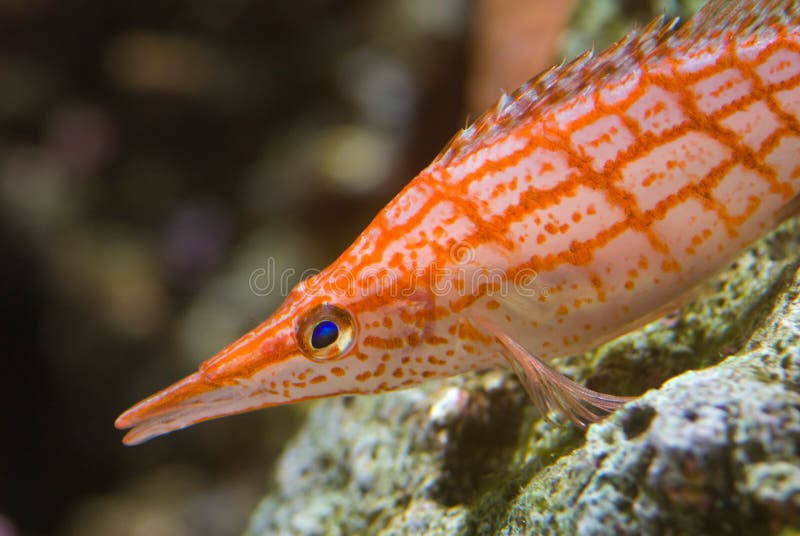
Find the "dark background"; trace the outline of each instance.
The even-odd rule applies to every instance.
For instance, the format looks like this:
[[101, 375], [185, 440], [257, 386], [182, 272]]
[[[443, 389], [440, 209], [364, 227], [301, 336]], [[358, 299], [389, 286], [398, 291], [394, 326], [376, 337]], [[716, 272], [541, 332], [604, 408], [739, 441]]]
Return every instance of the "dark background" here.
[[144, 2], [13, 0], [0, 7], [0, 365], [0, 534], [225, 534], [238, 532], [268, 483], [269, 467], [296, 426], [303, 406], [274, 409], [209, 423], [133, 448], [123, 448], [112, 421], [127, 406], [193, 371], [201, 361], [265, 318], [281, 300], [279, 295], [260, 296], [250, 291], [249, 276], [275, 256], [278, 267], [321, 268], [336, 257], [389, 199], [434, 156], [462, 122], [468, 2], [317, 0], [302, 2], [237, 0], [226, 2], [207, 0]]

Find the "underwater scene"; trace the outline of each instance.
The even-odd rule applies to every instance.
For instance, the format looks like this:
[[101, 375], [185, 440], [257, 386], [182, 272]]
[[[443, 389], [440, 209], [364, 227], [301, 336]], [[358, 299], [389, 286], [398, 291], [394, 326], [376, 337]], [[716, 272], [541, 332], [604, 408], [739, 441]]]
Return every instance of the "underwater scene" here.
[[800, 3], [792, 0], [348, 0], [115, 3], [11, 0], [0, 6], [0, 306], [3, 315], [0, 402], [0, 536], [468, 534], [800, 534], [800, 53]]

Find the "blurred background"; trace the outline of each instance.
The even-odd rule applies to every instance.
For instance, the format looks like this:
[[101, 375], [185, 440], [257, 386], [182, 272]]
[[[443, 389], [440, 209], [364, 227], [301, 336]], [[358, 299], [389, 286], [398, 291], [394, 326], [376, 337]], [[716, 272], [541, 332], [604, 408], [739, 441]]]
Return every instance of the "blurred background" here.
[[636, 20], [647, 20], [653, 10], [674, 10], [679, 2], [617, 1], [587, 2], [536, 0], [309, 0], [305, 1], [211, 0], [143, 2], [4, 0], [0, 6], [0, 400], [0, 536], [19, 534], [237, 534], [269, 484], [271, 465], [302, 420], [304, 405], [277, 408], [204, 424], [131, 449], [122, 446], [112, 421], [126, 407], [195, 370], [199, 363], [267, 317], [284, 298], [281, 287], [267, 293], [253, 275], [294, 270], [287, 280], [295, 285], [304, 269], [325, 267], [355, 238], [371, 219], [434, 156], [465, 121], [542, 68], [585, 49], [597, 35], [574, 29], [587, 21], [618, 38]]

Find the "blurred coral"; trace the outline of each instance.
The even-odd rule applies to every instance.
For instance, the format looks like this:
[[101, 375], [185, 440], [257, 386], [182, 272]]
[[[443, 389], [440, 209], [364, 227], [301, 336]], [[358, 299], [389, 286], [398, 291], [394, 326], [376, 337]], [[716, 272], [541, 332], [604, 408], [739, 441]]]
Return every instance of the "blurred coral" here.
[[559, 56], [563, 32], [574, 10], [576, 0], [563, 0], [556, 2], [549, 0], [479, 0], [476, 4], [473, 23], [471, 73], [468, 85], [467, 105], [471, 114], [478, 114], [492, 105], [500, 96], [500, 89], [510, 92], [541, 71], [564, 59]]

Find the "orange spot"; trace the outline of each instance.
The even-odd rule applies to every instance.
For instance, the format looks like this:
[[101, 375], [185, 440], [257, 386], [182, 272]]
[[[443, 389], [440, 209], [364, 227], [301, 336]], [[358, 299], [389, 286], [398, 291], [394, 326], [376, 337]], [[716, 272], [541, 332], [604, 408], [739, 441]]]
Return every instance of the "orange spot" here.
[[363, 341], [364, 346], [385, 349], [393, 349], [402, 348], [404, 345], [403, 340], [398, 337], [387, 339], [381, 338], [374, 336], [366, 336]]
[[396, 378], [400, 378], [404, 376], [404, 373], [402, 368], [397, 368], [392, 372], [392, 376]]
[[643, 187], [648, 187], [654, 182], [658, 179], [664, 176], [664, 174], [662, 173], [652, 173], [646, 177], [641, 183]]
[[572, 219], [574, 223], [577, 223], [581, 221], [582, 217], [582, 215], [578, 212], [574, 212], [572, 215]]
[[477, 341], [488, 342], [494, 339], [493, 338], [476, 329], [473, 325], [467, 322], [463, 322], [458, 325], [458, 337], [463, 340]]
[[624, 287], [628, 290], [633, 290], [635, 286], [633, 282], [629, 280], [625, 282]]
[[544, 228], [547, 232], [551, 234], [555, 234], [558, 232], [558, 228], [551, 222], [548, 222], [544, 227]]
[[339, 367], [335, 367], [331, 369], [331, 373], [335, 375], [336, 376], [341, 377], [345, 375], [345, 371], [341, 368]]
[[568, 308], [564, 305], [563, 304], [556, 310], [556, 314], [561, 315], [567, 315], [568, 313]]
[[393, 324], [392, 319], [388, 316], [383, 318], [383, 326], [387, 328], [391, 328]]
[[440, 337], [433, 335], [429, 335], [425, 337], [425, 343], [432, 345], [439, 345], [446, 344], [449, 342], [447, 338]]
[[404, 261], [404, 256], [401, 252], [397, 252], [391, 256], [388, 262], [388, 266], [393, 267], [402, 268]]
[[498, 309], [500, 307], [500, 303], [495, 300], [491, 300], [487, 302], [486, 307], [487, 309], [492, 310]]
[[640, 269], [645, 270], [648, 268], [648, 259], [644, 256], [640, 256], [639, 260], [638, 265]]
[[401, 358], [401, 363], [406, 364], [409, 362], [410, 362], [411, 358], [408, 356], [404, 356], [406, 357]]
[[587, 215], [592, 215], [596, 214], [596, 209], [594, 205], [595, 204], [589, 204], [586, 211]]
[[577, 265], [584, 265], [589, 263], [592, 258], [592, 250], [588, 247], [582, 246], [578, 241], [572, 241], [569, 247], [570, 263]]
[[363, 373], [359, 374], [356, 376], [356, 380], [360, 382], [363, 382], [367, 380], [372, 377], [372, 372], [370, 371], [364, 371]]
[[377, 377], [383, 375], [386, 370], [386, 366], [384, 363], [380, 363], [376, 368], [374, 372], [374, 376]]
[[429, 378], [433, 377], [437, 375], [436, 372], [427, 370], [422, 372], [422, 376], [425, 378]]
[[539, 234], [537, 237], [537, 243], [539, 244], [543, 244], [546, 240], [546, 236], [543, 234]]
[[322, 375], [312, 378], [310, 381], [311, 384], [316, 384], [325, 382], [327, 380], [326, 376]]
[[662, 271], [667, 272], [680, 272], [680, 266], [676, 260], [672, 259], [667, 259], [662, 262]]

